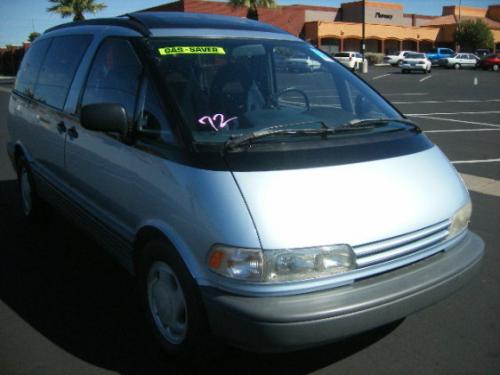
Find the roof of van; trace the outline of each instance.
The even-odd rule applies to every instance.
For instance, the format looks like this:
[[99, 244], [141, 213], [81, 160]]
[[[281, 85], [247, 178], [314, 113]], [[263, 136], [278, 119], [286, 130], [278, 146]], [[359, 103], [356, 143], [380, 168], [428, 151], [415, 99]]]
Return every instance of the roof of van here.
[[254, 31], [288, 34], [287, 32], [271, 25], [243, 18], [228, 16], [205, 14], [178, 12], [136, 12], [113, 18], [100, 18], [82, 21], [72, 22], [56, 26], [47, 30], [46, 33], [52, 31], [66, 28], [89, 25], [118, 26], [134, 29], [144, 35], [150, 35], [152, 29], [165, 29], [180, 28], [184, 29], [188, 28], [195, 29], [224, 29]]

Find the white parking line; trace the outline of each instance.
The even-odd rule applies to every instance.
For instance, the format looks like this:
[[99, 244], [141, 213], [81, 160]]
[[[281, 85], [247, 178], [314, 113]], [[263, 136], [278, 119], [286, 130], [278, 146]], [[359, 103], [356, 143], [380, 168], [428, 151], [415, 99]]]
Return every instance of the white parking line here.
[[476, 129], [472, 128], [474, 129], [458, 129], [438, 130], [424, 130], [425, 133], [434, 133], [463, 132], [473, 132], [492, 131], [500, 131], [500, 128], [482, 128]]
[[428, 95], [428, 93], [382, 93], [383, 96], [421, 96]]
[[440, 100], [442, 101], [436, 100], [414, 101], [394, 101], [391, 103], [396, 104], [429, 104], [450, 103], [472, 103], [493, 102], [500, 102], [500, 99], [493, 99], [481, 100], [472, 99], [468, 100]]
[[437, 117], [433, 117], [425, 115], [411, 115], [407, 114], [406, 116], [411, 117], [434, 120], [443, 121], [453, 122], [470, 124], [475, 125], [492, 126], [490, 127], [500, 128], [500, 125], [496, 124], [487, 123], [470, 121], [460, 120], [445, 118]]
[[0, 91], [8, 93], [10, 93], [12, 89], [10, 88], [0, 87]]
[[407, 114], [407, 116], [423, 116], [442, 115], [446, 115], [467, 114], [496, 114], [500, 113], [500, 111], [466, 111], [464, 112], [444, 112], [424, 113], [419, 113]]
[[421, 82], [422, 82], [433, 77], [431, 76], [433, 75], [429, 75], [429, 76], [423, 78], [418, 81]]
[[380, 75], [372, 78], [374, 80], [379, 79], [390, 75], [392, 74], [382, 74], [384, 75]]
[[451, 161], [452, 164], [466, 164], [483, 163], [500, 162], [500, 158], [496, 158], [498, 159], [490, 159], [474, 160], [456, 161]]

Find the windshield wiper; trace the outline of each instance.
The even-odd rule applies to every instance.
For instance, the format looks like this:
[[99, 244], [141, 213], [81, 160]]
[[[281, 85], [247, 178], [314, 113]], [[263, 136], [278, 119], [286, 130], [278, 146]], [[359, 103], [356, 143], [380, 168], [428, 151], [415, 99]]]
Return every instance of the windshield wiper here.
[[417, 132], [421, 132], [420, 127], [412, 121], [407, 119], [399, 118], [374, 118], [370, 119], [365, 119], [353, 120], [339, 126], [335, 127], [335, 131], [338, 132], [365, 129], [370, 129], [387, 125], [388, 123], [395, 122], [401, 123], [412, 126]]
[[[289, 124], [285, 124], [274, 126], [243, 135], [229, 138], [224, 145], [224, 150], [232, 150], [246, 144], [258, 139], [271, 136], [288, 135], [320, 135], [325, 137], [329, 134], [335, 133], [335, 129], [329, 127], [321, 121], [315, 120], [313, 121], [309, 121]], [[286, 127], [309, 124], [318, 123], [322, 126], [319, 128], [302, 128], [294, 129], [284, 128]]]
[[[418, 133], [422, 130], [413, 122], [409, 120], [400, 118], [375, 118], [371, 119], [354, 120], [333, 128], [328, 127], [324, 122], [317, 120], [289, 124], [285, 124], [274, 126], [243, 135], [230, 137], [224, 144], [224, 150], [232, 150], [258, 139], [270, 136], [289, 135], [320, 135], [324, 138], [332, 134], [365, 129], [372, 129], [378, 127], [384, 126], [391, 122], [398, 122], [412, 126]], [[290, 126], [303, 125], [312, 123], [318, 123], [322, 126], [319, 128], [307, 128], [289, 129]]]

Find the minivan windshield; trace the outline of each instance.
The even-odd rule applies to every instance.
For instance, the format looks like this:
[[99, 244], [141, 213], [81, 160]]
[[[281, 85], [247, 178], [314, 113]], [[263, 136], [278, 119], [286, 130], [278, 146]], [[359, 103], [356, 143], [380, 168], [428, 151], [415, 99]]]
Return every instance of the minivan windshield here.
[[[264, 129], [274, 128], [287, 129], [305, 129], [334, 128], [365, 119], [396, 119], [385, 123], [384, 126], [362, 127], [356, 133], [382, 132], [407, 127], [404, 123], [397, 123], [401, 115], [373, 90], [360, 79], [324, 53], [305, 43], [297, 41], [232, 38], [198, 38], [152, 38], [148, 42], [164, 82], [171, 93], [195, 141], [216, 143]], [[332, 138], [346, 132], [332, 133]]]

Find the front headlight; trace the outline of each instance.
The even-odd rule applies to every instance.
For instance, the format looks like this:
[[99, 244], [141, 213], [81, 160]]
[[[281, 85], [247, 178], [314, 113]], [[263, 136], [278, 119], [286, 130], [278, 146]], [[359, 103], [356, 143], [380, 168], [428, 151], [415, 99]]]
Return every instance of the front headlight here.
[[341, 244], [330, 246], [281, 250], [269, 250], [263, 251], [255, 249], [246, 249], [217, 245], [212, 248], [208, 258], [208, 265], [211, 270], [221, 275], [234, 279], [265, 282], [281, 282], [305, 280], [327, 277], [352, 270], [356, 265], [354, 253], [349, 245]]
[[453, 238], [467, 228], [471, 216], [472, 210], [472, 205], [470, 199], [466, 204], [456, 212], [452, 218], [452, 221], [449, 227], [449, 233], [447, 239]]

